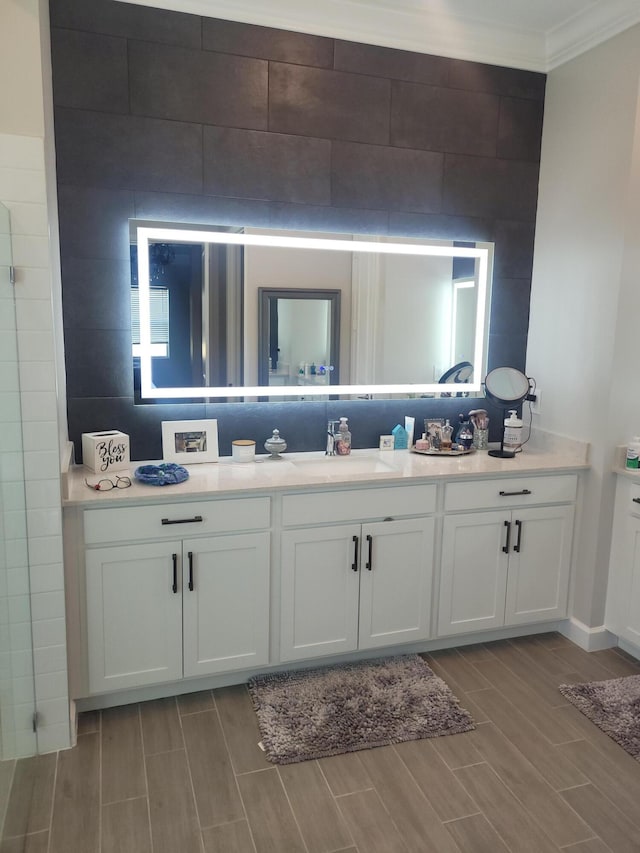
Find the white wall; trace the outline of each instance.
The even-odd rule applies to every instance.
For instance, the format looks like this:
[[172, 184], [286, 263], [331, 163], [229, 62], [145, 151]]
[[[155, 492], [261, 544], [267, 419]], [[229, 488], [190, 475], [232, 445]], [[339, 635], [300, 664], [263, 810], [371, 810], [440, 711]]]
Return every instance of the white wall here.
[[[48, 42], [47, 4], [42, 0], [2, 0], [0, 35], [0, 199], [11, 213], [13, 262], [16, 269], [16, 302], [18, 353], [26, 493], [29, 582], [21, 594], [30, 596], [34, 657], [36, 703], [42, 719], [38, 735], [38, 750], [43, 753], [70, 745], [61, 518], [60, 475], [56, 349], [59, 344], [55, 332], [51, 252], [57, 238], [50, 230], [54, 212], [47, 196], [46, 145], [43, 78], [48, 78], [41, 57], [41, 35]], [[9, 616], [25, 612], [19, 596], [9, 604]]]
[[527, 370], [543, 391], [538, 425], [544, 429], [592, 442], [592, 468], [587, 478], [583, 517], [578, 530], [573, 615], [588, 625], [597, 626], [603, 621], [614, 481], [611, 471], [615, 446], [640, 429], [640, 400], [632, 385], [624, 389], [616, 377], [620, 369], [628, 376], [627, 362], [637, 341], [636, 321], [639, 293], [634, 293], [631, 257], [638, 254], [638, 200], [633, 198], [632, 175], [638, 181], [638, 90], [640, 78], [640, 27], [635, 27], [551, 72], [547, 82], [527, 361]]
[[380, 316], [380, 347], [375, 382], [380, 384], [423, 383], [437, 382], [440, 376], [450, 367], [452, 300], [452, 259], [428, 256], [384, 255], [381, 263], [384, 309]]
[[42, 137], [44, 133], [44, 117], [42, 107], [42, 67], [40, 55], [39, 18], [39, 0], [3, 0], [0, 12], [0, 114], [0, 122], [3, 133]]

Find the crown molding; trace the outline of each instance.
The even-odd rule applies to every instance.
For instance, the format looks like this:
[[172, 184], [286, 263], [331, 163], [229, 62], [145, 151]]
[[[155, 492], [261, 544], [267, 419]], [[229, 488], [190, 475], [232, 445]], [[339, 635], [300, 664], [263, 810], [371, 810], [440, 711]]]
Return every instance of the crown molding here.
[[545, 73], [640, 22], [640, 3], [636, 0], [609, 0], [597, 3], [548, 32], [495, 24], [482, 20], [430, 11], [426, 13], [416, 7], [394, 8], [383, 3], [370, 4], [363, 0], [273, 0], [267, 3], [262, 0], [119, 0], [143, 5], [351, 41]]
[[606, 6], [601, 5], [593, 6], [584, 13], [569, 20], [562, 25], [548, 32], [546, 50], [548, 71], [553, 69], [617, 35], [640, 22], [640, 5], [637, 0], [607, 0]]

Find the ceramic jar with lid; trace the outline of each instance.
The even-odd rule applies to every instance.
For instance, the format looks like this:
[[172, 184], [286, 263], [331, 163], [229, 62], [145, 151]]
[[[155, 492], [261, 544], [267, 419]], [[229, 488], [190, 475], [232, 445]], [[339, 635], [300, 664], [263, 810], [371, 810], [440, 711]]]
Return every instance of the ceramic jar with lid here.
[[264, 444], [265, 449], [271, 454], [269, 458], [272, 459], [281, 459], [280, 454], [286, 450], [287, 445], [283, 438], [280, 435], [278, 429], [274, 429], [271, 437], [266, 440]]

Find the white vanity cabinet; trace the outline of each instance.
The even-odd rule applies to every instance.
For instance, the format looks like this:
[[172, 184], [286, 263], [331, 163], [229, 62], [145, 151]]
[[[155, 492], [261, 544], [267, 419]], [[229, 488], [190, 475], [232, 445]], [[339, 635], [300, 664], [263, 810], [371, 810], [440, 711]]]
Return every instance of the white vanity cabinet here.
[[638, 655], [640, 648], [640, 483], [619, 475], [617, 484], [607, 598], [605, 623], [606, 628], [634, 646], [628, 650]]
[[282, 508], [281, 563], [280, 660], [286, 661], [300, 660], [423, 640], [429, 637], [434, 544], [434, 519], [428, 515], [435, 511], [436, 487], [431, 484], [325, 493], [284, 495]]
[[577, 482], [576, 475], [557, 475], [542, 477], [454, 483], [446, 485], [438, 614], [438, 636], [445, 636], [562, 618], [566, 615]]
[[[72, 495], [65, 509], [65, 568], [70, 696], [90, 708], [117, 703], [120, 695], [133, 699], [241, 682], [261, 670], [309, 665], [326, 659], [455, 645], [459, 636], [495, 630], [498, 637], [540, 622], [556, 623], [566, 617], [579, 463], [573, 469], [547, 455], [531, 469], [529, 456], [513, 462], [530, 466], [521, 471], [478, 453], [468, 459], [440, 461], [414, 454], [381, 458], [372, 450], [361, 467], [358, 452], [338, 477], [340, 461], [318, 456], [273, 464], [216, 466], [201, 482], [189, 482], [192, 491], [167, 498], [150, 490], [88, 497], [82, 470], [74, 472]], [[624, 551], [613, 609], [620, 634], [640, 645], [640, 501], [628, 514]]]
[[[94, 694], [246, 668], [268, 664], [269, 650], [270, 532], [256, 529], [270, 525], [270, 498], [255, 498], [158, 506], [88, 510], [84, 514], [87, 654], [89, 693]], [[130, 544], [102, 545], [108, 539]], [[218, 533], [210, 536], [194, 536], [196, 532]]]

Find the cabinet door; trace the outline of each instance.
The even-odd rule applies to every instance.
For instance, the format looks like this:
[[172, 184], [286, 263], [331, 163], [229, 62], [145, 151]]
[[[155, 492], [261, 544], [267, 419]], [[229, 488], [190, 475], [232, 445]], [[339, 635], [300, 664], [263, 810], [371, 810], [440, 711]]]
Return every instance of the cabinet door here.
[[499, 627], [504, 624], [505, 601], [508, 555], [503, 551], [509, 530], [504, 523], [509, 521], [509, 515], [499, 511], [446, 516], [444, 520], [438, 619], [438, 635], [443, 636]]
[[622, 615], [620, 621], [621, 626], [620, 633], [627, 640], [635, 645], [640, 647], [640, 518], [630, 515], [627, 518], [628, 527], [626, 540], [628, 545], [624, 555], [628, 563], [625, 573], [625, 600], [622, 606]]
[[286, 531], [282, 533], [281, 578], [281, 613], [280, 656], [282, 661], [304, 659], [353, 651], [357, 648], [359, 573], [355, 550], [360, 542], [360, 525], [345, 525]]
[[505, 615], [505, 624], [520, 624], [564, 618], [566, 614], [573, 531], [574, 509], [571, 505], [514, 510], [512, 514], [512, 531]]
[[368, 649], [425, 639], [429, 636], [434, 537], [434, 519], [420, 518], [363, 525], [360, 588], [359, 631], [359, 649]]
[[245, 534], [184, 541], [183, 560], [183, 601], [184, 677], [210, 674], [268, 664], [269, 642], [269, 591], [270, 533]]
[[[86, 551], [86, 575], [89, 687], [92, 694], [180, 679], [182, 675], [182, 595], [180, 569], [181, 542], [166, 543], [93, 549]], [[174, 588], [174, 560], [176, 581]]]

